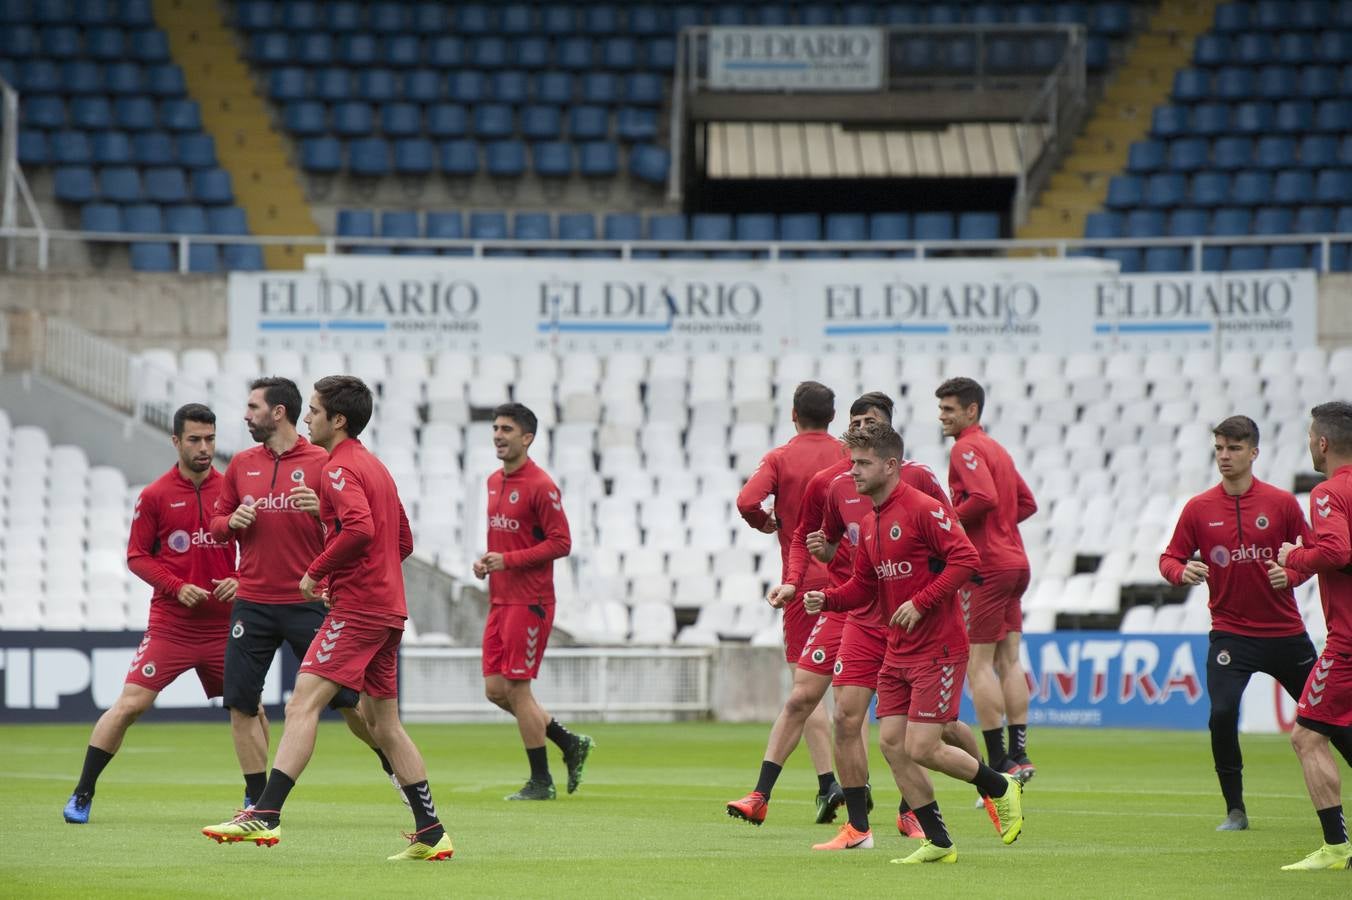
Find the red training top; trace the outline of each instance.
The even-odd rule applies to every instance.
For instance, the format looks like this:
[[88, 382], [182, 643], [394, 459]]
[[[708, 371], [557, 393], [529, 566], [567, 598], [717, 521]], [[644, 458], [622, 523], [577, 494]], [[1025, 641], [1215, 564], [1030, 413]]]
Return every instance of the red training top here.
[[522, 466], [509, 475], [501, 468], [488, 476], [488, 551], [502, 553], [505, 569], [488, 575], [490, 603], [510, 605], [552, 605], [555, 601], [552, 561], [569, 556], [571, 548], [570, 530], [558, 487], [545, 470], [528, 457]]
[[412, 552], [413, 542], [410, 527], [394, 482], [384, 465], [356, 438], [346, 438], [334, 448], [319, 480], [320, 517], [325, 531], [325, 550], [309, 564], [308, 573], [315, 580], [328, 579], [332, 612], [402, 630], [407, 611], [401, 563]]
[[1017, 524], [1037, 512], [1037, 505], [1031, 492], [1002, 446], [987, 435], [978, 423], [963, 430], [958, 436], [950, 454], [949, 487], [956, 513], [981, 556], [981, 573], [1028, 569], [1029, 565]]
[[[317, 490], [329, 454], [299, 435], [296, 445], [279, 456], [262, 444], [236, 454], [225, 471], [211, 524], [211, 534], [219, 541], [234, 535], [240, 544], [240, 569], [239, 598], [261, 603], [305, 603], [297, 588], [310, 563], [324, 550], [324, 531], [319, 519], [293, 506], [289, 493], [292, 488], [303, 484]], [[229, 518], [240, 505], [252, 504], [257, 514], [253, 524], [236, 532], [229, 528]]]
[[208, 529], [208, 515], [222, 486], [222, 477], [213, 467], [199, 486], [184, 476], [177, 465], [143, 489], [136, 503], [127, 547], [127, 563], [130, 571], [154, 588], [149, 617], [149, 629], [194, 635], [209, 634], [216, 636], [229, 624], [231, 605], [209, 597], [190, 609], [178, 601], [178, 592], [189, 583], [211, 593], [219, 580], [236, 577], [236, 548], [231, 541], [215, 541]]
[[849, 610], [879, 602], [887, 621], [908, 600], [924, 613], [911, 632], [901, 627], [889, 627], [885, 664], [898, 667], [967, 657], [968, 639], [960, 607], [952, 601], [955, 590], [976, 573], [981, 558], [964, 531], [944, 506], [908, 485], [900, 483], [864, 521], [851, 579], [844, 585], [826, 590], [826, 610]]
[[[1166, 580], [1180, 585], [1186, 563], [1198, 550], [1208, 567], [1209, 604], [1213, 630], [1254, 637], [1282, 637], [1304, 634], [1304, 626], [1292, 589], [1275, 590], [1268, 581], [1267, 562], [1275, 561], [1280, 544], [1310, 537], [1309, 527], [1293, 494], [1254, 479], [1250, 488], [1241, 495], [1228, 495], [1220, 484], [1191, 499], [1183, 509], [1169, 545], [1159, 558], [1159, 570]], [[1287, 569], [1292, 587], [1310, 576]]]
[[778, 521], [777, 536], [780, 541], [783, 583], [795, 583], [800, 592], [822, 589], [829, 582], [826, 566], [810, 557], [800, 583], [788, 580], [793, 537], [798, 527], [807, 486], [815, 473], [842, 460], [843, 448], [838, 439], [823, 431], [801, 432], [784, 444], [771, 450], [766, 454], [737, 497], [737, 508], [742, 517], [754, 528], [760, 529], [769, 519], [769, 515], [760, 505], [772, 493], [775, 497], [774, 514]]
[[1352, 535], [1348, 532], [1352, 525], [1352, 466], [1342, 466], [1312, 490], [1310, 508], [1313, 525], [1313, 539], [1309, 546], [1291, 551], [1287, 559], [1287, 567], [1294, 570], [1318, 575], [1321, 601], [1325, 615], [1327, 630], [1326, 650], [1344, 654], [1352, 654]]

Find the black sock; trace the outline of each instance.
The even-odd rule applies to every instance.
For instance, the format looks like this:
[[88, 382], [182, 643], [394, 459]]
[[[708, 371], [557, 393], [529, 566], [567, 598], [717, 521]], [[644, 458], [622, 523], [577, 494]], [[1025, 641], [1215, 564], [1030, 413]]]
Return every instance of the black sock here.
[[74, 792], [79, 794], [92, 796], [95, 791], [96, 783], [103, 770], [113, 757], [113, 754], [89, 744], [79, 781]]
[[245, 792], [250, 801], [256, 804], [261, 797], [266, 787], [266, 773], [260, 771], [256, 773], [246, 773], [243, 775], [245, 782]]
[[1005, 777], [986, 764], [978, 762], [978, 772], [969, 782], [977, 787], [978, 791], [984, 796], [995, 798], [1004, 797], [1009, 784]]
[[832, 785], [837, 781], [833, 771], [829, 771], [818, 775], [819, 794], [827, 794]]
[[289, 776], [274, 767], [270, 773], [265, 787], [260, 797], [255, 800], [255, 809], [263, 814], [259, 816], [266, 821], [270, 827], [275, 827], [279, 823], [281, 810], [290, 792], [295, 785], [295, 781]]
[[1348, 840], [1343, 812], [1341, 805], [1316, 810], [1323, 830], [1325, 844], [1336, 845], [1348, 842]]
[[914, 809], [917, 818], [927, 839], [937, 846], [942, 847], [952, 847], [952, 842], [947, 831], [936, 800], [928, 804]]
[[1226, 807], [1227, 814], [1231, 810], [1247, 811], [1243, 799], [1243, 781], [1242, 772], [1228, 772], [1224, 773], [1217, 773]]
[[859, 787], [843, 787], [846, 806], [850, 824], [858, 831], [866, 833], [869, 829], [869, 821], [867, 809], [867, 789], [862, 786]]
[[549, 770], [546, 749], [543, 745], [535, 748], [526, 748], [526, 752], [530, 765], [531, 770], [530, 779], [535, 782], [552, 783], [552, 777]]
[[401, 789], [408, 800], [415, 820], [415, 831], [420, 842], [430, 846], [435, 845], [441, 838], [444, 832], [437, 817], [428, 782], [424, 780], [415, 784], [404, 786]]
[[997, 766], [1004, 762], [1006, 755], [1004, 743], [1004, 732], [1003, 728], [998, 727], [993, 729], [983, 730], [983, 734], [987, 751], [987, 761], [992, 767]]
[[1027, 729], [1026, 724], [1009, 724], [1008, 728], [1009, 740], [1009, 755], [1017, 760], [1026, 756]]
[[912, 811], [910, 805], [903, 796], [898, 808], [898, 814], [903, 816], [907, 813]]
[[394, 774], [392, 766], [387, 757], [381, 749], [377, 748], [372, 748], [379, 760], [383, 770], [387, 776]]
[[762, 764], [758, 781], [755, 790], [759, 793], [768, 801], [772, 790], [782, 770], [782, 766], [766, 760]]
[[575, 735], [555, 719], [551, 718], [546, 728], [546, 737], [555, 744], [562, 751], [567, 752], [572, 749], [577, 739]]

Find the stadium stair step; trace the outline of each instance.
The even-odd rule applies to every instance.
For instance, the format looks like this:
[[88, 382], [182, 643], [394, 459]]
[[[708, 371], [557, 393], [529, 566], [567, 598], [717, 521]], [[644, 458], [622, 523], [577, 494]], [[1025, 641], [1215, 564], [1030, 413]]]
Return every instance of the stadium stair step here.
[[1163, 0], [1151, 15], [1145, 28], [1135, 37], [1121, 66], [1116, 70], [1079, 135], [1033, 207], [1026, 222], [1015, 231], [1018, 238], [1081, 237], [1087, 212], [1100, 208], [1106, 198], [1109, 180], [1124, 169], [1130, 144], [1148, 136], [1154, 106], [1167, 101], [1175, 73], [1189, 63], [1195, 38], [1210, 28], [1219, 0]]
[[[259, 235], [319, 235], [297, 173], [290, 161], [289, 146], [273, 129], [267, 106], [254, 90], [254, 80], [240, 53], [236, 37], [222, 18], [221, 5], [190, 0], [154, 0], [155, 19], [168, 37], [172, 58], [182, 68], [190, 95], [199, 102], [204, 130], [214, 137], [219, 163], [231, 176], [237, 203], [245, 210], [251, 233]], [[321, 245], [305, 246], [265, 246], [263, 256], [269, 269], [301, 269], [304, 253], [322, 251]]]

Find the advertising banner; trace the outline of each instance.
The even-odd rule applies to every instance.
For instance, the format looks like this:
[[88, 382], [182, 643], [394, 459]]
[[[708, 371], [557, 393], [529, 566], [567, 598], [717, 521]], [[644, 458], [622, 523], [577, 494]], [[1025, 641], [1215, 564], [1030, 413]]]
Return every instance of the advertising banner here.
[[715, 90], [781, 91], [878, 91], [886, 84], [884, 67], [886, 39], [884, 30], [865, 27], [823, 28], [813, 27], [716, 27], [709, 29], [707, 83]]
[[1012, 353], [1141, 350], [1213, 350], [1311, 346], [1315, 343], [1317, 285], [1313, 271], [1120, 276], [1103, 260], [940, 259], [936, 260], [628, 260], [543, 258], [384, 257], [310, 256], [304, 272], [231, 273], [229, 284], [230, 344], [237, 349], [505, 352], [776, 353]]

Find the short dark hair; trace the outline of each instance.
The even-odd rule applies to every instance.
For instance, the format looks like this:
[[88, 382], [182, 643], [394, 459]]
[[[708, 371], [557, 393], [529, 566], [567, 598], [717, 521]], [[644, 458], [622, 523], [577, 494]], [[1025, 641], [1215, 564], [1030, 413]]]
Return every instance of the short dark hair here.
[[979, 419], [984, 409], [985, 393], [981, 385], [973, 379], [965, 377], [954, 377], [943, 382], [935, 392], [936, 398], [941, 399], [951, 396], [956, 397], [959, 403], [964, 409], [974, 403], [977, 405]]
[[333, 375], [324, 377], [315, 382], [314, 387], [330, 420], [341, 413], [346, 419], [345, 433], [350, 437], [357, 438], [364, 429], [372, 416], [373, 400], [369, 387], [358, 377], [347, 375]]
[[1251, 418], [1241, 415], [1233, 415], [1223, 420], [1212, 429], [1213, 435], [1237, 441], [1245, 441], [1250, 443], [1256, 448], [1259, 444], [1259, 429], [1257, 425]]
[[279, 376], [257, 378], [249, 384], [250, 391], [262, 389], [264, 393], [264, 400], [269, 409], [279, 405], [284, 407], [287, 418], [293, 426], [298, 422], [302, 405], [302, 400], [298, 387], [291, 379]]
[[904, 442], [900, 434], [887, 423], [870, 423], [856, 431], [848, 432], [843, 439], [847, 448], [853, 450], [867, 450], [873, 452], [884, 460], [892, 458], [902, 460], [904, 452]]
[[1340, 456], [1352, 454], [1352, 403], [1332, 401], [1314, 407], [1311, 411], [1313, 422], [1312, 427], [1315, 434], [1323, 437], [1328, 441], [1329, 449]]
[[825, 429], [830, 423], [835, 415], [834, 393], [831, 389], [815, 381], [804, 381], [796, 387], [793, 397], [793, 409], [801, 426], [811, 429]]
[[878, 391], [872, 391], [863, 394], [852, 403], [849, 412], [851, 418], [865, 414], [871, 409], [877, 409], [885, 412], [889, 425], [893, 419], [894, 409], [894, 401], [885, 393]]
[[189, 421], [215, 426], [216, 422], [216, 416], [210, 408], [200, 403], [189, 403], [182, 406], [175, 411], [173, 418], [173, 434], [177, 437], [183, 437], [185, 423]]
[[524, 434], [537, 434], [538, 418], [527, 406], [518, 402], [507, 402], [499, 405], [493, 409], [493, 419], [501, 417], [512, 419], [520, 428]]

